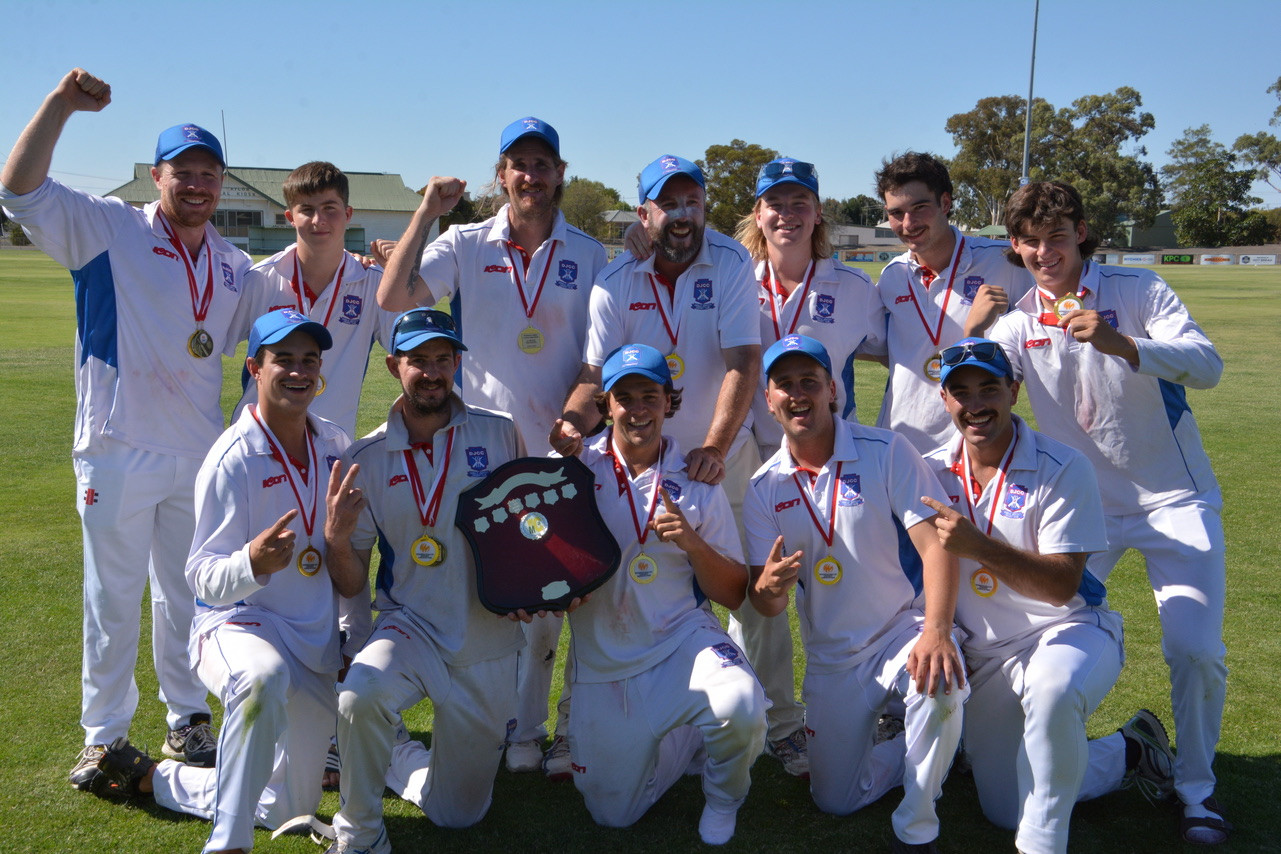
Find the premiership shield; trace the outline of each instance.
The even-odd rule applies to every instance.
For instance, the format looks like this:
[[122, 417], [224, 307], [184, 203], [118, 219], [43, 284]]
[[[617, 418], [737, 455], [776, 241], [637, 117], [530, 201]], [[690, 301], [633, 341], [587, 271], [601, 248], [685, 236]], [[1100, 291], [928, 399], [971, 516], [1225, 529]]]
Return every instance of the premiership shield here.
[[459, 496], [455, 523], [467, 540], [474, 556], [480, 602], [489, 610], [502, 615], [519, 610], [563, 610], [573, 600], [601, 586], [618, 569], [622, 551], [602, 519], [595, 501], [595, 476], [578, 458], [524, 458], [509, 461]]

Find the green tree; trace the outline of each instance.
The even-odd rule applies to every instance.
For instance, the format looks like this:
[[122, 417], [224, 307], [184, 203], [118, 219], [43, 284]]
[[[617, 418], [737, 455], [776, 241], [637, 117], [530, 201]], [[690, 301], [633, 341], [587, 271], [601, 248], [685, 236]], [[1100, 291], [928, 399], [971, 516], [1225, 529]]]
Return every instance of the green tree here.
[[598, 181], [572, 176], [566, 181], [560, 208], [569, 223], [595, 237], [604, 238], [607, 226], [600, 216], [607, 210], [630, 209], [628, 205], [623, 204], [620, 193]]
[[[1281, 140], [1271, 133], [1262, 131], [1255, 134], [1245, 134], [1238, 137], [1232, 149], [1240, 156], [1242, 163], [1257, 169], [1256, 177], [1275, 189], [1281, 190]], [[1281, 103], [1281, 76], [1267, 91], [1276, 95]], [[1273, 125], [1281, 124], [1281, 104], [1279, 104], [1269, 123]]]
[[841, 225], [876, 226], [883, 218], [884, 204], [879, 200], [863, 194], [843, 200], [828, 198], [823, 200], [822, 205], [823, 218], [830, 224]]
[[1257, 170], [1250, 168], [1238, 168], [1238, 156], [1212, 139], [1209, 125], [1186, 129], [1182, 137], [1175, 141], [1167, 153], [1170, 163], [1161, 170], [1173, 203], [1172, 219], [1178, 239], [1185, 246], [1227, 246], [1255, 243], [1267, 221], [1262, 212], [1253, 212], [1257, 216], [1247, 216], [1246, 208], [1261, 201], [1249, 193]]
[[[1141, 94], [1131, 87], [1120, 87], [1112, 93], [1079, 97], [1071, 106], [1057, 110], [1044, 99], [1033, 100], [1029, 172], [1031, 180], [1061, 180], [1072, 184], [1081, 193], [1092, 234], [1105, 241], [1121, 237], [1120, 220], [1127, 217], [1149, 226], [1159, 211], [1162, 197], [1155, 169], [1143, 159], [1148, 153], [1136, 142], [1156, 125], [1152, 114], [1141, 111]], [[945, 125], [959, 151], [950, 164], [956, 219], [970, 225], [1001, 224], [1009, 195], [1017, 188], [1021, 172], [1026, 115], [1025, 98], [1008, 95], [981, 99], [973, 110], [950, 117]]]
[[739, 220], [751, 210], [754, 204], [756, 179], [761, 166], [779, 156], [777, 151], [735, 139], [729, 145], [712, 145], [707, 148], [704, 158], [696, 161], [707, 181], [706, 221], [710, 227], [727, 234], [733, 234]]

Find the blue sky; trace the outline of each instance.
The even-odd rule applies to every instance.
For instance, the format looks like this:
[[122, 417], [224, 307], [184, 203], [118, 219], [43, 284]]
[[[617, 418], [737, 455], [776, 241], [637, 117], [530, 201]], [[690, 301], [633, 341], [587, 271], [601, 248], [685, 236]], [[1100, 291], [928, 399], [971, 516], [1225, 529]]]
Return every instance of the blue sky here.
[[[224, 112], [230, 165], [289, 168], [311, 159], [327, 159], [350, 171], [398, 172], [415, 189], [434, 174], [456, 174], [477, 189], [491, 177], [499, 132], [512, 119], [533, 113], [557, 127], [570, 174], [604, 181], [633, 203], [639, 169], [662, 153], [699, 158], [708, 146], [742, 138], [818, 164], [823, 195], [841, 198], [872, 191], [872, 175], [885, 154], [910, 148], [954, 154], [945, 119], [989, 95], [1027, 94], [1033, 0], [760, 3], [689, 0], [668, 6], [642, 0], [407, 2], [94, 2], [9, 0], [0, 15], [5, 32], [6, 82], [0, 89], [0, 157], [5, 157], [41, 98], [76, 64], [112, 83], [114, 101], [104, 112], [73, 117], [54, 156], [54, 176], [74, 186], [102, 193], [130, 179], [134, 162], [149, 160], [160, 128], [192, 120], [221, 134]], [[1278, 100], [1265, 89], [1281, 75], [1281, 4], [1271, 0], [1110, 0], [1041, 0], [1035, 93], [1057, 107], [1128, 84], [1140, 91], [1157, 127], [1142, 140], [1157, 167], [1186, 127], [1208, 123], [1218, 141], [1230, 146], [1239, 134], [1265, 129]], [[1281, 194], [1259, 184], [1266, 206], [1281, 206]]]

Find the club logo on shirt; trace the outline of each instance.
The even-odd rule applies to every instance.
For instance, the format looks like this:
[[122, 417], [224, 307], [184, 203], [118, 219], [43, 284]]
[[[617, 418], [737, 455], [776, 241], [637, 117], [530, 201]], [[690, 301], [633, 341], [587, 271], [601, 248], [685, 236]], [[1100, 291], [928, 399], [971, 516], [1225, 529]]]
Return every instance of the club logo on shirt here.
[[466, 454], [469, 470], [467, 473], [469, 477], [484, 477], [488, 475], [489, 462], [488, 458], [487, 449], [483, 446], [474, 446], [466, 448]]
[[695, 310], [704, 310], [716, 308], [713, 299], [713, 290], [712, 279], [697, 279], [694, 284], [694, 304], [690, 307]]
[[737, 647], [731, 643], [725, 642], [713, 644], [710, 648], [721, 661], [721, 668], [735, 666], [739, 666], [743, 664], [743, 658]]
[[336, 455], [331, 454], [326, 456], [326, 468], [328, 471], [332, 471], [334, 465], [340, 458]]
[[860, 505], [864, 502], [861, 493], [861, 481], [858, 473], [841, 475], [838, 491], [838, 506], [855, 506]]
[[1015, 519], [1023, 519], [1025, 507], [1028, 494], [1026, 487], [1018, 484], [1011, 483], [1005, 491], [1004, 502], [1000, 512], [1003, 517]]
[[667, 491], [673, 502], [679, 503], [682, 493], [681, 486], [673, 480], [669, 479], [662, 480], [662, 487]]
[[514, 268], [510, 266], [498, 265], [485, 265], [483, 272], [486, 273], [494, 273], [509, 274]]
[[96, 504], [101, 498], [101, 494], [91, 487], [86, 489], [84, 496], [84, 503], [86, 507]]
[[362, 313], [363, 301], [359, 295], [350, 294], [343, 297], [342, 311], [342, 315], [338, 321], [347, 324], [358, 324]]
[[815, 309], [812, 319], [817, 322], [830, 324], [834, 322], [833, 318], [835, 307], [835, 300], [834, 295], [826, 294], [820, 294], [816, 296]]
[[1102, 319], [1115, 329], [1118, 329], [1118, 319], [1116, 311], [1111, 309], [1098, 311], [1098, 313]]
[[963, 291], [961, 304], [968, 305], [972, 303], [984, 281], [983, 276], [967, 276], [963, 283]]
[[234, 276], [234, 272], [231, 266], [225, 262], [221, 262], [221, 267], [224, 287], [234, 293], [238, 292]]
[[577, 290], [577, 283], [578, 267], [577, 262], [570, 260], [561, 260], [559, 263], [558, 276], [555, 285], [563, 288]]

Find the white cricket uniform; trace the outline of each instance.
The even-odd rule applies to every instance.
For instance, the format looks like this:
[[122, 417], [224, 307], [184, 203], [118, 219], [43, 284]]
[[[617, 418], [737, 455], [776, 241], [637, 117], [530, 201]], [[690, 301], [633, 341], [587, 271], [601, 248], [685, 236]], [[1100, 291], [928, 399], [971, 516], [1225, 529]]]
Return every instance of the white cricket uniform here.
[[1184, 804], [1199, 804], [1214, 792], [1215, 778], [1211, 767], [1220, 730], [1227, 677], [1222, 630], [1226, 576], [1221, 494], [1186, 398], [1185, 387], [1208, 388], [1219, 382], [1223, 361], [1171, 288], [1152, 271], [1086, 264], [1081, 276], [1085, 309], [1098, 311], [1115, 329], [1133, 339], [1140, 356], [1139, 369], [1086, 343], [1076, 342], [1066, 330], [1042, 324], [1035, 290], [995, 324], [989, 336], [1002, 344], [1027, 395], [1040, 430], [1086, 455], [1099, 479], [1107, 525], [1108, 549], [1091, 557], [1088, 566], [1094, 576], [1104, 582], [1125, 550], [1132, 547], [1144, 554], [1162, 628], [1162, 650], [1171, 671], [1171, 696], [1179, 749], [1175, 765], [1176, 790]]
[[[307, 482], [281, 456], [278, 445], [248, 408], [210, 449], [196, 481], [196, 530], [185, 574], [198, 602], [189, 644], [190, 664], [211, 692], [217, 693], [225, 709], [216, 768], [196, 768], [167, 760], [159, 764], [153, 779], [158, 804], [214, 821], [205, 851], [252, 847], [255, 822], [272, 829], [291, 818], [313, 813], [322, 794], [318, 785], [335, 714], [334, 678], [341, 665], [337, 626], [337, 595], [324, 562], [310, 577], [299, 568], [298, 559], [310, 545], [323, 555], [328, 472], [350, 440], [336, 424], [310, 416]], [[250, 562], [249, 543], [291, 509], [300, 511], [289, 527], [297, 537], [290, 565], [273, 574], [255, 575]], [[314, 519], [308, 534], [306, 519]]]
[[[375, 340], [389, 351], [396, 314], [379, 308], [375, 297], [383, 273], [380, 267], [365, 268], [350, 253], [344, 253], [344, 260], [334, 278], [314, 302], [299, 294], [293, 287], [297, 243], [255, 265], [247, 276], [244, 289], [245, 313], [253, 319], [275, 309], [291, 308], [324, 325], [333, 338], [333, 346], [323, 353], [324, 388], [314, 399], [309, 411], [339, 425], [351, 436], [355, 438], [360, 396], [372, 347]], [[244, 392], [233, 413], [233, 421], [246, 404], [257, 402], [257, 388], [246, 374], [242, 379]]]
[[[989, 819], [1003, 828], [1017, 829], [1016, 848], [1028, 854], [1067, 851], [1071, 811], [1080, 794], [1091, 798], [1119, 787], [1125, 773], [1125, 744], [1118, 734], [1086, 743], [1086, 722], [1118, 678], [1123, 660], [1122, 616], [1107, 607], [1104, 586], [1087, 569], [1076, 595], [1061, 607], [1019, 593], [974, 560], [962, 559], [956, 620], [966, 637], [963, 643], [971, 684], [964, 738], [982, 808]], [[1089, 461], [1078, 452], [1033, 430], [1016, 415], [1014, 445], [1004, 469], [983, 488], [981, 495], [965, 497], [961, 436], [926, 457], [955, 509], [996, 540], [1034, 554], [1088, 554], [1107, 550], [1106, 536], [1097, 482]]]
[[[128, 734], [139, 697], [134, 675], [140, 631], [139, 603], [150, 578], [153, 656], [170, 729], [187, 723], [191, 714], [208, 712], [205, 689], [187, 665], [186, 646], [194, 605], [182, 573], [194, 528], [192, 496], [198, 465], [223, 428], [220, 400], [222, 365], [218, 354], [230, 355], [249, 328], [235, 313], [250, 259], [206, 225], [204, 244], [191, 271], [161, 224], [158, 202], [138, 210], [117, 199], [92, 196], [47, 179], [35, 191], [19, 196], [0, 186], [4, 209], [51, 258], [71, 270], [77, 305], [75, 382], [77, 403], [73, 456], [84, 545], [84, 623], [81, 720], [87, 744], [103, 744]], [[214, 354], [200, 359], [188, 353], [188, 341], [197, 328], [194, 313], [207, 293], [209, 302], [201, 327], [212, 337]]]
[[[351, 541], [358, 551], [378, 546], [381, 560], [375, 585], [379, 618], [371, 638], [356, 656], [339, 690], [339, 749], [344, 761], [341, 779], [342, 806], [333, 823], [340, 839], [355, 849], [373, 848], [384, 835], [382, 795], [384, 780], [399, 781], [395, 789], [439, 826], [462, 827], [477, 823], [487, 812], [506, 734], [515, 723], [517, 651], [525, 644], [519, 623], [497, 617], [482, 606], [476, 592], [475, 568], [470, 548], [454, 522], [459, 494], [508, 461], [525, 455], [514, 422], [505, 414], [465, 405], [454, 396], [449, 424], [433, 435], [431, 462], [424, 450], [412, 447], [402, 415], [403, 397], [394, 404], [384, 425], [350, 447], [344, 460], [360, 465], [357, 482], [369, 501]], [[431, 752], [415, 742], [393, 748], [400, 713], [428, 696], [434, 702], [435, 720]], [[444, 547], [443, 562], [427, 567], [414, 562], [412, 543], [428, 533]], [[437, 516], [429, 526], [423, 520], [434, 495], [439, 495]]]
[[[799, 332], [823, 343], [830, 356], [837, 387], [838, 414], [844, 418], [855, 421], [854, 364], [856, 352], [884, 352], [885, 313], [875, 286], [864, 272], [826, 258], [812, 263], [804, 282], [789, 295], [768, 284], [773, 274], [765, 260], [756, 263], [762, 348], [767, 347], [786, 335]], [[791, 735], [804, 724], [804, 708], [795, 698], [792, 639], [789, 620], [783, 615], [767, 619], [748, 604], [731, 615], [730, 632], [753, 664], [771, 702], [768, 738], [772, 742]], [[768, 378], [761, 374], [761, 392], [753, 398], [752, 429], [762, 461], [776, 453], [783, 438], [783, 430], [768, 409], [764, 392]]]
[[[519, 247], [512, 243], [507, 204], [495, 216], [481, 223], [453, 226], [426, 247], [418, 271], [430, 291], [428, 302], [450, 297], [452, 314], [469, 349], [463, 353], [461, 395], [468, 403], [512, 414], [526, 448], [539, 455], [549, 452], [548, 435], [579, 372], [588, 322], [588, 302], [592, 284], [607, 262], [604, 248], [598, 241], [568, 223], [558, 210], [550, 237], [540, 247]], [[562, 620], [548, 615], [524, 627], [529, 647], [520, 654], [520, 708], [512, 742], [545, 738], [549, 694]], [[531, 353], [521, 348], [521, 334], [532, 327], [541, 335], [541, 349]]]
[[[684, 365], [682, 376], [673, 377], [674, 387], [684, 390], [680, 413], [664, 425], [681, 446], [690, 449], [703, 446], [715, 413], [716, 403], [727, 370], [721, 350], [739, 346], [760, 344], [757, 290], [748, 254], [740, 244], [708, 228], [701, 247], [693, 262], [676, 280], [673, 298], [659, 281], [653, 267], [654, 256], [639, 262], [629, 252], [619, 255], [600, 275], [591, 291], [590, 318], [583, 362], [601, 367], [610, 353], [624, 344], [640, 343], [652, 346], [666, 355], [676, 351]], [[748, 438], [751, 418], [748, 414], [726, 458], [733, 456]]]
[[[1010, 264], [1004, 255], [1008, 242], [965, 236], [952, 227], [955, 244], [950, 264], [927, 286], [922, 285], [922, 267], [905, 252], [888, 263], [876, 283], [888, 318], [886, 342], [890, 373], [877, 426], [903, 433], [922, 455], [931, 451], [949, 439], [953, 425], [940, 401], [936, 355], [942, 349], [964, 337], [964, 325], [981, 284], [1003, 287], [1011, 305], [1032, 289], [1032, 279], [1025, 269]], [[927, 362], [933, 369], [927, 373]]]
[[[905, 842], [919, 845], [936, 839], [939, 832], [934, 806], [961, 735], [961, 713], [969, 685], [931, 698], [918, 692], [905, 667], [924, 620], [922, 564], [906, 531], [935, 514], [920, 502], [921, 495], [943, 500], [944, 492], [920, 456], [901, 434], [837, 419], [833, 454], [814, 480], [796, 465], [785, 444], [752, 478], [744, 504], [750, 565], [763, 567], [778, 535], [784, 537], [784, 554], [803, 550], [802, 571], [796, 586], [796, 605], [808, 660], [804, 686], [812, 795], [822, 811], [844, 815], [875, 801], [897, 785], [904, 785], [904, 798], [891, 819], [896, 835]], [[898, 698], [905, 702], [906, 742], [896, 739], [874, 746], [878, 718], [889, 701]]]
[[[727, 636], [698, 585], [686, 554], [674, 543], [660, 541], [651, 529], [640, 544], [632, 507], [642, 526], [661, 510], [661, 499], [654, 496], [660, 480], [695, 531], [717, 552], [738, 561], [741, 554], [734, 523], [723, 488], [688, 480], [679, 443], [666, 436], [658, 467], [632, 478], [623, 464], [621, 485], [610, 450], [612, 428], [593, 440], [579, 456], [596, 478], [596, 498], [602, 517], [622, 549], [619, 571], [568, 617], [573, 632], [574, 696], [569, 732], [575, 782], [597, 824], [625, 827], [635, 822], [690, 767], [700, 746], [707, 750], [702, 783], [709, 804], [722, 811], [735, 811], [747, 796], [751, 766], [763, 747], [766, 702], [759, 684], [739, 649]], [[651, 559], [646, 568], [631, 565], [642, 552]]]

